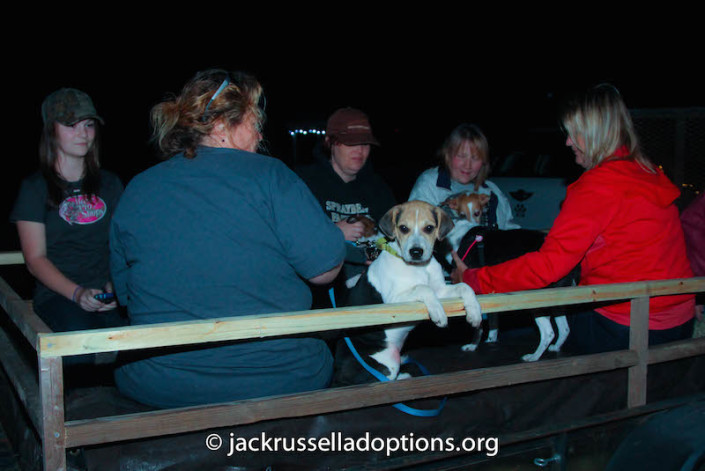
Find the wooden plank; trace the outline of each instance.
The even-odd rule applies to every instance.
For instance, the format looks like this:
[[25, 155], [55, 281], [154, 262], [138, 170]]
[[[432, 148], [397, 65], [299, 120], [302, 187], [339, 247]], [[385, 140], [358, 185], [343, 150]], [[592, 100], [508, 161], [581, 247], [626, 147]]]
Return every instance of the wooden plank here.
[[648, 364], [653, 364], [676, 360], [700, 355], [705, 355], [705, 337], [700, 337], [649, 347]]
[[449, 373], [392, 382], [378, 383], [322, 390], [294, 395], [239, 401], [233, 403], [167, 410], [66, 422], [66, 447], [73, 447], [201, 430], [254, 423], [267, 420], [307, 416], [426, 398], [436, 397], [497, 387], [612, 370], [636, 364], [637, 358], [634, 352], [626, 350], [601, 354], [566, 358]]
[[43, 454], [43, 465], [45, 470], [66, 471], [64, 408], [62, 358], [43, 358], [39, 357], [39, 386], [41, 398], [42, 426], [40, 432]]
[[498, 312], [546, 307], [618, 300], [628, 300], [633, 298], [692, 293], [705, 291], [705, 276], [685, 279], [663, 280], [572, 287], [531, 290], [511, 293], [486, 295], [480, 296], [483, 312]]
[[18, 295], [3, 278], [0, 277], [0, 305], [6, 312], [10, 318], [30, 344], [36, 349], [39, 341], [39, 333], [52, 333], [51, 329], [41, 320], [31, 308], [29, 304]]
[[11, 252], [0, 252], [0, 265], [11, 265], [24, 264], [25, 262], [23, 255], [21, 251], [15, 251]]
[[27, 363], [16, 349], [11, 339], [9, 338], [4, 329], [0, 328], [0, 362], [19, 399], [27, 413], [36, 431], [42, 430], [42, 421], [40, 413], [40, 409], [39, 388], [35, 372]]
[[[212, 342], [251, 339], [371, 326], [416, 322], [428, 319], [427, 310], [422, 303], [414, 302], [345, 308], [233, 317], [198, 321], [178, 322], [124, 327], [119, 329], [103, 329], [45, 334], [40, 334], [38, 348], [41, 356], [60, 356]], [[487, 313], [529, 309], [550, 306], [628, 299], [638, 297], [705, 291], [705, 278], [699, 278], [536, 290], [512, 293], [478, 296], [483, 312]], [[444, 309], [449, 317], [465, 316], [461, 299], [443, 300]]]
[[[164, 346], [184, 345], [231, 340], [243, 340], [339, 329], [413, 322], [428, 319], [427, 309], [420, 303], [401, 303], [340, 309], [326, 309], [286, 313], [255, 315], [197, 321], [177, 322], [123, 327], [118, 329], [98, 329], [90, 331], [65, 332], [43, 335], [39, 339], [40, 351], [43, 356], [71, 355]], [[443, 303], [447, 311], [460, 313], [462, 306], [461, 302]]]
[[628, 369], [628, 398], [627, 402], [629, 408], [641, 406], [646, 403], [647, 381], [648, 343], [649, 337], [648, 333], [649, 321], [649, 297], [642, 297], [631, 300], [630, 323], [630, 350], [635, 351], [638, 356], [638, 363]]

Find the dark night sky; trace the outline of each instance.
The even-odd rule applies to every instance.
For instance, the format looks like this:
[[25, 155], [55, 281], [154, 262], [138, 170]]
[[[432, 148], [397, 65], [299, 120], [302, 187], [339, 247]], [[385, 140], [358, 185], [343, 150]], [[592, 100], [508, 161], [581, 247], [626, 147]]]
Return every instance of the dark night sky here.
[[[37, 168], [36, 150], [41, 123], [39, 109], [45, 94], [65, 85], [89, 92], [106, 123], [102, 135], [104, 167], [119, 173], [126, 183], [132, 175], [156, 162], [152, 148], [147, 143], [149, 135], [148, 110], [170, 92], [176, 92], [198, 70], [211, 67], [250, 71], [264, 84], [268, 118], [264, 133], [272, 155], [293, 164], [292, 143], [287, 131], [291, 125], [311, 121], [324, 123], [327, 116], [338, 107], [353, 106], [366, 110], [383, 147], [373, 150], [372, 161], [392, 182], [400, 198], [405, 197], [417, 173], [433, 163], [433, 153], [447, 133], [460, 122], [476, 122], [487, 132], [493, 156], [530, 146], [530, 131], [539, 128], [557, 130], [556, 109], [566, 94], [605, 80], [617, 85], [631, 108], [704, 106], [702, 73], [698, 69], [698, 61], [684, 61], [682, 49], [673, 54], [662, 45], [657, 64], [651, 50], [625, 60], [621, 50], [589, 57], [581, 51], [568, 54], [559, 52], [557, 41], [529, 44], [525, 41], [510, 42], [508, 46], [488, 47], [481, 53], [437, 37], [432, 45], [419, 36], [405, 42], [394, 36], [378, 41], [368, 37], [364, 43], [333, 43], [321, 41], [292, 43], [280, 38], [275, 46], [264, 48], [257, 38], [249, 38], [250, 47], [246, 53], [233, 46], [192, 48], [171, 47], [168, 54], [163, 44], [111, 41], [100, 43], [101, 53], [87, 59], [73, 50], [62, 54], [47, 54], [46, 49], [31, 55], [16, 52], [5, 59], [14, 64], [11, 80], [15, 83], [5, 101], [13, 111], [12, 144], [7, 155], [17, 164], [4, 174], [2, 203], [2, 250], [16, 249], [13, 230], [6, 220], [21, 178]], [[543, 141], [547, 152], [564, 152], [560, 134], [548, 134]]]

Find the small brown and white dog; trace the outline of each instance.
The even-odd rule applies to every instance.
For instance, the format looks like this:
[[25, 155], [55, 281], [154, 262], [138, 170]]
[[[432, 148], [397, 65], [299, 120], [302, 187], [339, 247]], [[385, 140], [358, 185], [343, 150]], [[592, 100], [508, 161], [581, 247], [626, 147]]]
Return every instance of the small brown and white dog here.
[[479, 225], [481, 215], [484, 208], [490, 200], [490, 196], [486, 194], [470, 193], [462, 193], [449, 198], [443, 203], [455, 211], [462, 214], [464, 218]]
[[357, 214], [359, 215], [354, 215], [347, 218], [347, 222], [352, 223], [361, 222], [364, 229], [360, 241], [365, 241], [374, 237], [378, 234], [377, 229], [377, 223], [369, 216], [365, 214]]
[[[440, 263], [432, 256], [435, 242], [444, 238], [453, 227], [453, 222], [442, 209], [422, 201], [410, 201], [391, 208], [379, 222], [379, 228], [390, 240], [388, 250], [383, 250], [363, 275], [350, 293], [348, 305], [359, 305], [421, 301], [426, 305], [431, 320], [439, 327], [447, 326], [448, 318], [439, 299], [460, 297], [463, 301], [468, 322], [475, 327], [479, 326], [482, 318], [479, 304], [472, 289], [464, 283], [447, 285]], [[391, 380], [400, 379], [401, 353], [405, 340], [414, 326], [391, 327], [383, 331], [374, 330], [349, 337], [358, 353], [366, 363]], [[336, 351], [334, 385], [357, 384], [372, 381], [371, 375], [364, 370], [345, 343], [340, 342]]]
[[490, 201], [490, 195], [474, 193], [468, 194], [462, 193], [449, 198], [441, 204], [447, 206], [458, 214], [462, 218], [455, 222], [454, 228], [447, 236], [447, 240], [454, 250], [458, 251], [458, 247], [464, 235], [472, 228], [480, 224], [483, 211], [485, 207]]
[[[538, 250], [544, 242], [545, 234], [539, 231], [523, 229], [493, 230], [477, 227], [484, 207], [489, 200], [489, 196], [474, 194], [466, 195], [462, 194], [444, 202], [471, 223], [464, 226], [455, 234], [447, 238], [457, 253], [463, 257], [477, 235], [483, 236], [475, 251], [484, 251], [479, 258], [474, 252], [465, 261], [472, 268], [488, 265], [494, 265], [520, 256], [528, 252]], [[522, 356], [523, 361], [532, 362], [538, 360], [546, 350], [558, 352], [569, 335], [570, 331], [565, 314], [553, 316], [558, 333], [557, 340], [551, 321], [551, 316], [543, 315], [535, 315], [534, 319], [540, 334], [539, 344], [534, 352]], [[498, 341], [498, 320], [496, 315], [488, 315], [489, 330], [486, 341], [490, 343]], [[577, 266], [571, 273], [551, 286], [559, 287], [576, 285], [579, 278], [579, 269]], [[473, 340], [461, 348], [465, 351], [475, 351], [479, 344], [483, 329], [478, 329]], [[456, 228], [461, 224], [456, 223]]]

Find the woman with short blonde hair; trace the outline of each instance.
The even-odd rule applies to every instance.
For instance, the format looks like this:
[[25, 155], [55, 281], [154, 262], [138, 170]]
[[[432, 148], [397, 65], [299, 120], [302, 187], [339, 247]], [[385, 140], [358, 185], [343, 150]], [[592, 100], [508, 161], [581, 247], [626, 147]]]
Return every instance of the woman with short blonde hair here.
[[577, 146], [583, 157], [585, 164], [579, 164], [587, 169], [593, 168], [606, 159], [612, 158], [619, 152], [620, 158], [628, 156], [637, 162], [647, 171], [656, 172], [653, 164], [641, 152], [631, 116], [618, 90], [611, 85], [603, 84], [596, 87], [589, 92], [580, 100], [576, 100], [569, 105], [564, 112], [562, 120], [564, 130], [574, 144], [581, 140], [584, 144]]
[[446, 168], [450, 170], [452, 165], [452, 160], [458, 153], [464, 145], [468, 145], [471, 151], [481, 163], [480, 169], [476, 176], [469, 182], [474, 184], [476, 190], [480, 188], [485, 182], [489, 174], [490, 167], [489, 154], [489, 145], [486, 137], [479, 127], [473, 124], [461, 124], [454, 129], [441, 146], [438, 151], [438, 157], [441, 162]]
[[[477, 125], [464, 123], [455, 127], [444, 141], [437, 153], [440, 162], [438, 166], [426, 170], [417, 179], [410, 193], [409, 200], [420, 200], [435, 205], [441, 205], [447, 200], [462, 193], [476, 193], [489, 195], [489, 202], [483, 210], [482, 224], [503, 230], [520, 228], [514, 221], [511, 207], [508, 199], [496, 184], [487, 179], [490, 171], [489, 148], [488, 141], [485, 135]], [[451, 212], [452, 219], [458, 219], [459, 215]]]

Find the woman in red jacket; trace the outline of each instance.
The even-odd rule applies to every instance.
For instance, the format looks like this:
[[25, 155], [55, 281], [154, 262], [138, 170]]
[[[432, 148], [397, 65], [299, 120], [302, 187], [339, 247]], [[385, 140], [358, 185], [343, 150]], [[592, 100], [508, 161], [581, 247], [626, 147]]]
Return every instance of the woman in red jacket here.
[[[680, 193], [664, 174], [641, 153], [630, 115], [618, 91], [610, 85], [601, 85], [594, 88], [568, 108], [561, 119], [568, 137], [566, 143], [573, 150], [577, 163], [587, 170], [576, 182], [569, 186], [562, 208], [542, 247], [537, 251], [499, 265], [470, 270], [456, 257], [457, 268], [453, 275], [454, 281], [464, 281], [479, 293], [503, 292], [542, 288], [566, 275], [574, 267], [580, 263], [582, 285], [693, 277], [687, 257], [678, 210], [673, 203]], [[569, 342], [575, 352], [589, 353], [627, 348], [629, 336], [629, 302], [621, 302], [572, 316]], [[686, 338], [693, 334], [694, 298], [691, 294], [651, 298], [649, 326], [650, 343], [655, 344]]]

